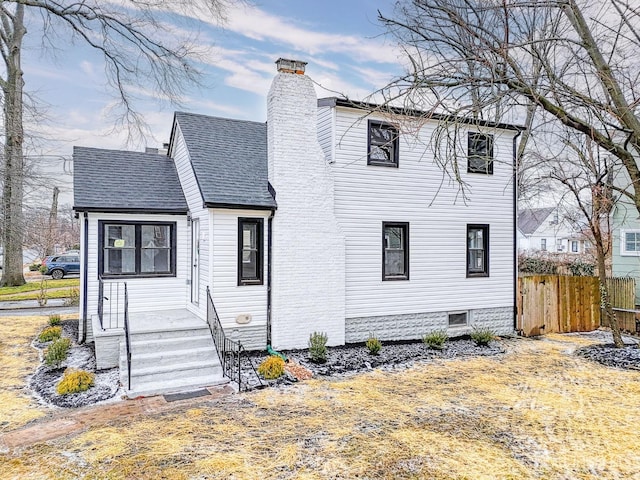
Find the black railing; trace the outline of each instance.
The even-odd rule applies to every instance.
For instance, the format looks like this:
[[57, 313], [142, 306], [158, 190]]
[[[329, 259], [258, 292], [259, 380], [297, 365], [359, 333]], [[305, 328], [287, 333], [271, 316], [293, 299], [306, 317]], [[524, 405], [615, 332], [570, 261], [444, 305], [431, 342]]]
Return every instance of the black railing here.
[[[99, 276], [98, 309], [98, 313], [100, 326], [103, 331], [111, 329], [123, 328], [124, 318], [126, 307], [124, 303], [125, 298], [126, 283], [122, 282], [106, 282]], [[107, 319], [105, 322], [105, 316]]]
[[[120, 328], [124, 329], [127, 366], [128, 389], [131, 390], [131, 358], [132, 360], [130, 333], [128, 310], [128, 291], [126, 282], [106, 282], [99, 276], [99, 294], [98, 311], [100, 326], [103, 331]], [[105, 314], [109, 319], [105, 323]], [[105, 301], [108, 303], [105, 309]]]
[[217, 353], [220, 359], [222, 367], [223, 375], [233, 381], [237, 382], [240, 391], [247, 390], [249, 386], [248, 381], [243, 378], [243, 358], [249, 364], [246, 368], [246, 374], [254, 377], [257, 381], [259, 386], [263, 385], [251, 361], [244, 353], [246, 352], [241, 342], [228, 339], [225, 334], [221, 324], [210, 293], [209, 287], [207, 287], [207, 322], [209, 326]]
[[127, 370], [128, 390], [131, 390], [131, 350], [130, 333], [128, 311], [128, 294], [127, 285], [128, 284], [124, 283], [124, 328], [126, 353], [127, 365]]

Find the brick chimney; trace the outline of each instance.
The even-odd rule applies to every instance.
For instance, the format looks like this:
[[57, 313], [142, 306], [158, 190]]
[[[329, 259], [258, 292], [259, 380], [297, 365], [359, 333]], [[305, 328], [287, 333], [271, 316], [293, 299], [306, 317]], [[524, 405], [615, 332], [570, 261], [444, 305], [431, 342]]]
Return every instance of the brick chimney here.
[[300, 61], [280, 58], [275, 62], [277, 66], [277, 71], [283, 73], [293, 73], [301, 75], [304, 75], [307, 62]]
[[278, 72], [274, 79], [268, 97], [267, 135], [268, 139], [268, 169], [269, 181], [276, 191], [278, 207], [273, 219], [272, 240], [272, 342], [275, 348], [306, 348], [310, 333], [315, 331], [327, 332], [330, 345], [344, 344], [345, 334], [345, 240], [334, 213], [334, 186], [331, 166], [327, 165], [318, 140], [317, 119], [317, 99], [313, 83], [305, 73], [306, 62], [280, 58], [276, 63]]

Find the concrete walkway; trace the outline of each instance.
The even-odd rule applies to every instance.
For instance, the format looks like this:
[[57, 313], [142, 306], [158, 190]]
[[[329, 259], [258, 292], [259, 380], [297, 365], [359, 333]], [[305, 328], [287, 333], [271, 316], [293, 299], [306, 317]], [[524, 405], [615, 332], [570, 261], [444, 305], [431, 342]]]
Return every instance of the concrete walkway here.
[[103, 426], [115, 420], [142, 415], [154, 415], [191, 405], [201, 404], [213, 401], [225, 396], [235, 393], [235, 389], [228, 384], [223, 386], [209, 387], [210, 395], [171, 402], [167, 402], [163, 396], [156, 396], [120, 401], [109, 404], [90, 406], [72, 410], [56, 410], [52, 416], [35, 422], [28, 426], [0, 435], [0, 453], [16, 453], [16, 450], [39, 443], [52, 440], [83, 431], [91, 427], [98, 427]]
[[[62, 298], [60, 299], [48, 299], [47, 303], [43, 308], [39, 305], [37, 300], [0, 301], [0, 311], [15, 310], [21, 310], [25, 309], [30, 310], [49, 310], [53, 308], [57, 310], [66, 309], [70, 309], [74, 312], [78, 312], [79, 306], [69, 307], [65, 307], [64, 304], [66, 299]], [[54, 313], [68, 313], [66, 312], [61, 312], [57, 311]], [[41, 313], [30, 313], [33, 315], [37, 315]]]

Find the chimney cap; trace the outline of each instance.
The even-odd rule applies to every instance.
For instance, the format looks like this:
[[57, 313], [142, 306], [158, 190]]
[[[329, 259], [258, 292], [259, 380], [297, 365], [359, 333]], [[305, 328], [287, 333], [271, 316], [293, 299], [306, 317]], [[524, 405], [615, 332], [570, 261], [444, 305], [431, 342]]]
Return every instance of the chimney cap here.
[[293, 73], [302, 75], [305, 73], [305, 69], [307, 62], [282, 58], [279, 58], [276, 62], [278, 72], [287, 73]]

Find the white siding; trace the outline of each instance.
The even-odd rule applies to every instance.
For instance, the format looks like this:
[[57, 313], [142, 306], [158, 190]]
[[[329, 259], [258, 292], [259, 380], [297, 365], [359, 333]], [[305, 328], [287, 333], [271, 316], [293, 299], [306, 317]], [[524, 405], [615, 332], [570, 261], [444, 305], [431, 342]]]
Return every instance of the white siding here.
[[[263, 326], [266, 333], [267, 311], [267, 236], [269, 211], [236, 210], [226, 209], [211, 209], [213, 248], [212, 295], [216, 309], [225, 330], [229, 334], [235, 329], [242, 330], [243, 326], [236, 323], [236, 316], [243, 314], [250, 314], [252, 318], [251, 323], [247, 327]], [[238, 285], [237, 279], [238, 257], [238, 217], [259, 218], [264, 218], [263, 253], [263, 285]]]
[[[185, 300], [187, 308], [203, 318], [206, 316], [206, 289], [210, 282], [211, 274], [210, 270], [211, 254], [209, 247], [210, 231], [210, 218], [209, 211], [205, 206], [199, 189], [185, 142], [179, 126], [175, 125], [171, 155], [174, 160], [183, 191], [188, 205], [191, 217], [199, 219], [200, 223], [200, 235], [199, 300], [197, 305], [190, 302], [191, 297], [190, 286], [187, 287]], [[191, 226], [188, 230], [188, 237], [184, 248], [187, 250], [189, 266], [186, 270], [189, 280], [192, 274], [190, 269], [191, 255]]]
[[[399, 145], [399, 168], [367, 166], [367, 121], [360, 118], [363, 112], [337, 107], [335, 142], [335, 162], [332, 166], [335, 180], [335, 211], [346, 237], [346, 317], [351, 318], [513, 306], [514, 245], [512, 141], [515, 131], [489, 130], [494, 136], [494, 174], [466, 174], [466, 132], [462, 132], [457, 150], [462, 179], [465, 183], [463, 194], [458, 183], [450, 179], [434, 161], [431, 149], [434, 126], [428, 123], [421, 129], [418, 139], [408, 135], [401, 135]], [[382, 221], [410, 222], [410, 281], [382, 281]], [[490, 224], [490, 276], [486, 278], [466, 278], [466, 226], [472, 224]]]
[[129, 297], [129, 311], [132, 312], [184, 308], [187, 300], [187, 286], [189, 259], [189, 245], [187, 220], [185, 215], [123, 214], [89, 213], [88, 240], [88, 281], [87, 302], [89, 319], [98, 312], [98, 255], [100, 254], [98, 242], [98, 220], [108, 220], [127, 221], [176, 222], [176, 277], [109, 279], [104, 282], [117, 281], [127, 282]]
[[335, 109], [328, 107], [320, 107], [318, 110], [318, 141], [323, 152], [327, 163], [331, 163], [333, 160], [334, 151], [333, 147], [334, 143], [335, 123]]

